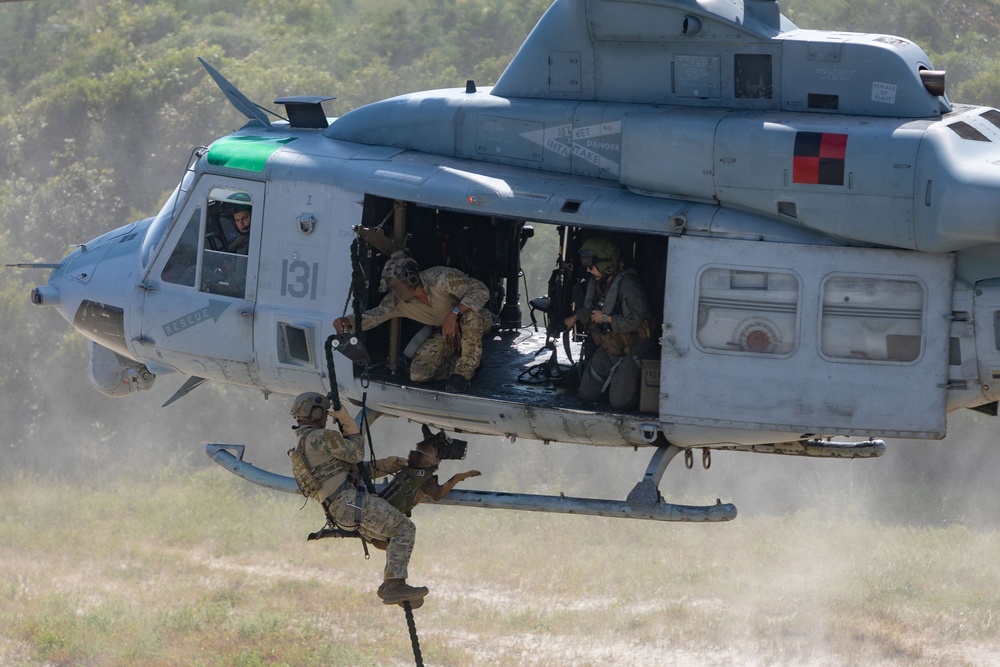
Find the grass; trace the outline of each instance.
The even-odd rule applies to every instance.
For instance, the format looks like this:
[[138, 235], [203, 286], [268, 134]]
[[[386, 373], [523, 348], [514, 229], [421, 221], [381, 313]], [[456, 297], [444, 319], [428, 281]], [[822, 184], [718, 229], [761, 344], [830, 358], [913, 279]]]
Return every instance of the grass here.
[[[957, 527], [884, 526], [868, 520], [832, 518], [815, 511], [776, 517], [760, 516], [721, 525], [684, 525], [423, 506], [414, 513], [419, 532], [410, 581], [431, 587], [431, 596], [416, 616], [425, 661], [430, 665], [775, 665], [980, 665], [1000, 659], [1000, 571], [997, 533]], [[265, 492], [215, 469], [192, 472], [178, 466], [150, 478], [93, 486], [14, 475], [0, 490], [0, 665], [164, 666], [407, 665], [413, 661], [402, 611], [382, 605], [374, 595], [383, 564], [381, 551], [366, 562], [357, 541], [304, 542], [305, 535], [322, 524], [319, 509], [292, 497]]]

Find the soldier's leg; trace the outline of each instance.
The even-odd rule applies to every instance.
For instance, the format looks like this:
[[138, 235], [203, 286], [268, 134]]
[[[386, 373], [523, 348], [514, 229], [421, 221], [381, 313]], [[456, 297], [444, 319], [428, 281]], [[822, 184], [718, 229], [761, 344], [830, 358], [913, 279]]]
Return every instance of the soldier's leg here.
[[454, 372], [461, 376], [470, 381], [481, 363], [482, 355], [482, 340], [484, 335], [492, 326], [492, 315], [485, 309], [470, 309], [460, 317], [460, 344], [461, 352], [455, 364]]
[[589, 364], [582, 370], [579, 388], [579, 395], [585, 402], [597, 402], [601, 398], [603, 386], [614, 363], [613, 359], [603, 347], [599, 347], [592, 356]]
[[625, 356], [613, 371], [608, 393], [609, 401], [612, 408], [617, 409], [627, 409], [632, 407], [638, 402], [640, 375], [640, 367], [633, 356]]
[[454, 359], [458, 350], [448, 346], [446, 340], [439, 332], [428, 338], [415, 352], [410, 364], [410, 379], [415, 382], [427, 382], [445, 379], [451, 376], [453, 369]]
[[389, 541], [386, 554], [385, 579], [406, 579], [408, 563], [415, 543], [415, 527], [412, 521], [397, 510], [385, 500], [373, 494], [366, 494], [362, 507], [362, 513], [359, 532], [369, 539], [378, 538]]

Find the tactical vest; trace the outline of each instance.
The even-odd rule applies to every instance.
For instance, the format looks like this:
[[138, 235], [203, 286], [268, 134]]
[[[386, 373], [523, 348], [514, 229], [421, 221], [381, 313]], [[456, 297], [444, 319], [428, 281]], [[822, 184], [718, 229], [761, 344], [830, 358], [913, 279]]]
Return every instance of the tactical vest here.
[[[630, 355], [637, 342], [651, 339], [651, 328], [647, 306], [647, 314], [638, 330], [626, 333], [613, 331], [606, 325], [591, 323], [588, 330], [596, 344], [604, 348], [613, 356]], [[627, 275], [638, 282], [638, 273], [634, 268], [628, 267], [613, 277], [605, 292], [601, 295], [603, 285], [595, 280], [591, 280], [587, 290], [586, 303], [599, 302], [603, 304], [601, 310], [607, 316], [621, 313], [619, 301], [622, 282]]]
[[413, 508], [416, 503], [414, 499], [417, 492], [433, 476], [435, 471], [431, 469], [421, 469], [406, 467], [396, 473], [393, 480], [386, 485], [379, 495], [402, 513], [409, 517]]
[[344, 463], [334, 459], [318, 466], [312, 467], [307, 463], [304, 452], [305, 442], [307, 436], [316, 429], [308, 426], [301, 426], [298, 433], [299, 439], [296, 447], [289, 449], [287, 453], [292, 462], [292, 471], [300, 492], [304, 496], [308, 498], [315, 498], [319, 503], [325, 499], [318, 497], [324, 483], [336, 475], [348, 471]]

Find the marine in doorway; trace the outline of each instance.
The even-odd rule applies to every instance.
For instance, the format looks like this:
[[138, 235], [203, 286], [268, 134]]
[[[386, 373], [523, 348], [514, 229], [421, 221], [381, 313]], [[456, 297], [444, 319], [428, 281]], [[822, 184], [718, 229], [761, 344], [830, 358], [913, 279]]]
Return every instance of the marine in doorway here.
[[[378, 306], [362, 313], [361, 330], [368, 330], [394, 318], [405, 317], [432, 327], [434, 332], [413, 352], [410, 367], [410, 380], [419, 383], [448, 379], [445, 390], [452, 393], [462, 393], [468, 390], [472, 379], [482, 360], [482, 338], [492, 325], [492, 314], [484, 307], [490, 297], [486, 285], [457, 269], [441, 266], [420, 270], [416, 261], [404, 251], [395, 251], [384, 265], [379, 290], [387, 295]], [[332, 322], [337, 333], [355, 330], [354, 317], [341, 317]]]
[[[293, 473], [301, 493], [323, 505], [329, 522], [344, 530], [357, 532], [374, 545], [386, 548], [386, 562], [383, 581], [376, 594], [386, 604], [412, 603], [414, 607], [419, 607], [429, 590], [425, 587], [415, 587], [407, 585], [408, 565], [415, 542], [415, 527], [412, 521], [381, 497], [368, 491], [362, 473], [369, 473], [371, 478], [393, 474], [407, 466], [407, 459], [395, 456], [377, 460], [372, 468], [365, 463], [365, 439], [346, 409], [330, 413], [331, 403], [327, 397], [315, 392], [306, 392], [295, 398], [290, 413], [297, 421], [296, 429], [297, 445], [287, 453], [292, 459]], [[340, 431], [325, 428], [331, 413], [339, 425]]]
[[590, 276], [584, 298], [578, 302], [575, 312], [563, 320], [569, 329], [579, 323], [584, 325], [596, 349], [581, 368], [579, 390], [579, 396], [585, 401], [593, 403], [598, 401], [606, 394], [612, 409], [630, 409], [639, 402], [640, 358], [652, 349], [651, 330], [648, 318], [648, 304], [636, 270], [625, 265], [618, 247], [606, 237], [592, 237], [581, 245], [580, 262]]

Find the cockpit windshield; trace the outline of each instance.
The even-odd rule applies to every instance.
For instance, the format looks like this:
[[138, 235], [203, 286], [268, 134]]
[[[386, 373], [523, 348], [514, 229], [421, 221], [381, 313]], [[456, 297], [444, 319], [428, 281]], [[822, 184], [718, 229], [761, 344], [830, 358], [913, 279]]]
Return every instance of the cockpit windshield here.
[[141, 249], [141, 257], [142, 265], [145, 269], [153, 255], [153, 251], [158, 247], [170, 225], [171, 220], [180, 212], [190, 191], [195, 175], [193, 170], [187, 169], [181, 183], [175, 189], [153, 220], [145, 237]]

